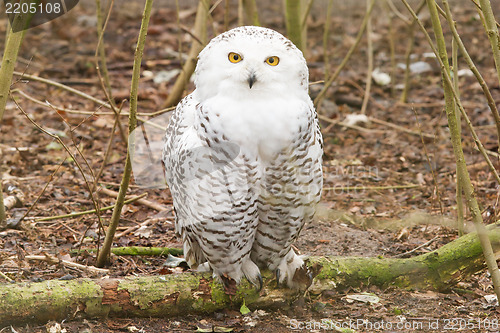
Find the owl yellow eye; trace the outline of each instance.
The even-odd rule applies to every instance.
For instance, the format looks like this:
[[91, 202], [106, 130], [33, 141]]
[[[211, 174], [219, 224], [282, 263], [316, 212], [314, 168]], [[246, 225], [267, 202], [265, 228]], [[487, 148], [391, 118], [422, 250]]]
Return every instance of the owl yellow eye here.
[[237, 63], [241, 61], [242, 59], [242, 58], [239, 54], [232, 52], [230, 52], [228, 56], [229, 61], [232, 63]]
[[279, 61], [279, 57], [275, 56], [272, 56], [268, 58], [264, 61], [269, 65], [274, 66], [278, 65]]

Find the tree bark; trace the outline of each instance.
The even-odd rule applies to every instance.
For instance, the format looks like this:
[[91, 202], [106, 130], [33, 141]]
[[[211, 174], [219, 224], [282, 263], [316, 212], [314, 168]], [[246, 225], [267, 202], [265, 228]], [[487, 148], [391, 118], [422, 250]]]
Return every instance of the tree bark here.
[[301, 51], [305, 51], [302, 38], [301, 15], [301, 0], [285, 0], [285, 12], [286, 28], [288, 37]]
[[[141, 65], [151, 12], [153, 0], [146, 0], [138, 40], [135, 51], [130, 94], [130, 103], [128, 129], [129, 138], [127, 148], [127, 155], [121, 182], [115, 205], [109, 225], [106, 231], [105, 239], [97, 258], [97, 266], [101, 268], [104, 266], [108, 258], [116, 230], [120, 220], [122, 207], [123, 209], [126, 194], [129, 184], [132, 171], [132, 166], [131, 157], [134, 153], [135, 145], [134, 137], [130, 134], [134, 131], [137, 126], [138, 87], [141, 70]], [[96, 206], [97, 213], [98, 211]]]
[[[27, 15], [28, 14], [17, 14], [12, 23], [7, 25], [5, 45], [0, 67], [0, 123], [2, 121], [9, 95], [13, 74], [17, 60], [18, 53], [25, 35], [26, 29], [32, 16], [31, 14]], [[1, 230], [7, 227], [6, 214], [2, 189], [2, 185], [1, 172], [0, 174], [0, 230]], [[34, 1], [26, 0], [20, 3], [21, 5], [25, 3], [29, 4]], [[12, 29], [15, 31], [10, 31]]]
[[194, 31], [194, 37], [189, 51], [187, 60], [184, 64], [181, 72], [177, 78], [175, 83], [171, 90], [167, 99], [163, 105], [164, 108], [175, 106], [182, 98], [185, 89], [190, 78], [194, 72], [196, 67], [198, 54], [200, 53], [207, 43], [207, 20], [210, 15], [209, 11], [210, 3], [208, 0], [200, 0], [198, 4], [197, 13], [195, 18]]
[[[277, 288], [272, 272], [264, 272], [264, 286], [260, 293], [245, 280], [240, 284], [236, 295], [230, 297], [224, 293], [220, 283], [212, 279], [209, 273], [187, 273], [162, 276], [132, 277], [121, 279], [77, 279], [70, 281], [47, 281], [39, 283], [21, 283], [0, 285], [0, 327], [15, 323], [40, 322], [77, 318], [91, 318], [111, 316], [130, 317], [170, 317], [180, 315], [198, 313], [210, 313], [224, 308], [240, 306], [243, 300], [250, 309], [270, 309], [292, 302], [297, 296], [297, 292], [283, 288]], [[374, 285], [385, 287], [391, 286], [408, 289], [430, 289], [443, 291], [448, 289], [458, 282], [483, 269], [485, 265], [481, 247], [476, 233], [470, 233], [432, 252], [411, 258], [397, 259], [393, 258], [337, 257], [310, 257], [308, 263], [315, 277], [308, 291], [313, 294], [319, 294], [328, 290], [342, 290], [346, 288]], [[495, 250], [500, 251], [500, 223], [488, 227], [489, 236]]]

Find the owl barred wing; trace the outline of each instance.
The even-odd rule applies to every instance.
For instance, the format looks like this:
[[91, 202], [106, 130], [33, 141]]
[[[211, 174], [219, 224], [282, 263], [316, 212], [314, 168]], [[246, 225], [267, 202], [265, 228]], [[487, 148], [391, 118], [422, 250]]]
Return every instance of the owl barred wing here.
[[259, 283], [260, 275], [257, 266], [250, 261], [249, 257], [258, 221], [256, 181], [257, 175], [255, 158], [251, 158], [236, 145], [222, 140], [209, 131], [208, 119], [199, 120], [189, 114], [202, 107], [189, 95], [178, 107], [168, 126], [163, 159], [167, 181], [172, 194], [176, 217], [176, 232], [182, 237], [186, 260], [194, 268], [206, 262], [216, 276], [230, 278], [238, 282], [244, 273], [251, 282]]
[[238, 27], [216, 37], [200, 52], [196, 70], [195, 82], [196, 90], [181, 102], [169, 123], [163, 156], [166, 178], [171, 191], [176, 212], [176, 230], [182, 237], [187, 260], [194, 267], [201, 265], [210, 267], [221, 280], [234, 279], [237, 283], [244, 274], [254, 284], [261, 282], [258, 265], [278, 272], [280, 283], [286, 278], [288, 286], [295, 287], [295, 277], [305, 261], [293, 251], [292, 246], [304, 225], [312, 220], [321, 193], [322, 181], [321, 157], [322, 153], [322, 140], [314, 108], [308, 94], [308, 68], [302, 53], [294, 44], [276, 31], [259, 27]]
[[189, 214], [187, 210], [186, 193], [184, 162], [189, 154], [190, 150], [201, 145], [201, 143], [196, 137], [191, 128], [194, 122], [194, 117], [196, 101], [194, 100], [192, 95], [187, 95], [177, 106], [169, 121], [165, 136], [162, 157], [166, 181], [170, 189], [174, 205], [176, 223], [175, 226], [176, 233], [182, 236], [184, 247], [185, 255], [188, 261], [194, 263], [205, 261], [201, 248], [185, 233], [186, 226], [189, 222]]

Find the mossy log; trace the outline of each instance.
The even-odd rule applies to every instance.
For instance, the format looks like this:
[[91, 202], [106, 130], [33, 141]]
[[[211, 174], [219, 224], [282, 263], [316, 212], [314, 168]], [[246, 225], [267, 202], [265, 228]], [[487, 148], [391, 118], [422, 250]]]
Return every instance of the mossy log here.
[[[212, 279], [209, 273], [185, 273], [162, 276], [130, 277], [119, 279], [77, 279], [70, 281], [54, 280], [36, 283], [20, 283], [0, 285], [0, 328], [11, 323], [42, 322], [72, 318], [91, 318], [111, 316], [130, 317], [168, 317], [196, 313], [208, 313], [224, 308], [240, 306], [243, 300], [250, 309], [266, 309], [280, 307], [293, 301], [297, 296], [297, 292], [284, 288], [277, 288], [271, 272], [264, 272], [264, 286], [259, 294], [246, 280], [241, 283], [235, 295], [231, 297], [225, 294], [220, 284]], [[328, 290], [341, 290], [346, 288], [373, 285], [384, 287], [392, 286], [401, 288], [445, 290], [469, 276], [483, 269], [485, 265], [477, 234], [470, 233], [432, 252], [411, 258], [319, 257], [310, 257], [308, 263], [315, 275], [309, 290], [310, 294], [319, 294]], [[489, 235], [496, 252], [500, 251], [500, 224], [488, 226]]]

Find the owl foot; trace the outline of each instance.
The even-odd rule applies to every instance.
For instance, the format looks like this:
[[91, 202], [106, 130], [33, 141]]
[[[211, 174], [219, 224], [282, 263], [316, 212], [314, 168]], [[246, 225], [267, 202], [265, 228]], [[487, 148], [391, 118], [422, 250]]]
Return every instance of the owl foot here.
[[237, 284], [235, 280], [225, 274], [224, 274], [220, 276], [224, 289], [225, 294], [232, 296], [233, 296], [236, 294], [237, 288]]
[[263, 280], [261, 274], [259, 273], [258, 277], [259, 281], [259, 285], [257, 286], [256, 284], [256, 288], [257, 292], [260, 292], [262, 290], [263, 284]]
[[308, 288], [312, 282], [312, 274], [304, 263], [303, 256], [296, 255], [294, 251], [290, 249], [290, 252], [283, 258], [278, 266], [275, 271], [278, 288], [280, 284], [286, 281], [286, 284], [289, 288], [294, 289], [304, 290]]
[[312, 283], [313, 279], [313, 275], [311, 271], [307, 266], [305, 262], [301, 267], [296, 270], [294, 275], [292, 279], [294, 286], [296, 286], [296, 289], [305, 290], [309, 288], [309, 287]]
[[205, 263], [198, 265], [197, 269], [195, 270], [198, 272], [210, 272], [212, 270], [208, 262], [205, 262]]
[[243, 264], [242, 267], [242, 271], [245, 276], [249, 282], [250, 282], [255, 286], [257, 291], [261, 290], [263, 286], [263, 280], [258, 267], [249, 257]]

